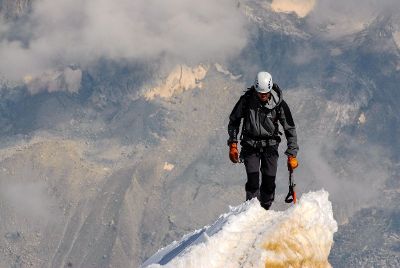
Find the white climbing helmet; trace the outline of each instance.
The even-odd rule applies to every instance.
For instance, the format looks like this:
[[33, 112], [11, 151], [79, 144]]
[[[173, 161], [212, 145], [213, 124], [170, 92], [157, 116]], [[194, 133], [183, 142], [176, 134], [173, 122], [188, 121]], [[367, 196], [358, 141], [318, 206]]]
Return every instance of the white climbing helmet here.
[[262, 93], [267, 93], [271, 91], [273, 85], [272, 78], [271, 74], [263, 71], [258, 73], [254, 83], [254, 86], [257, 92]]

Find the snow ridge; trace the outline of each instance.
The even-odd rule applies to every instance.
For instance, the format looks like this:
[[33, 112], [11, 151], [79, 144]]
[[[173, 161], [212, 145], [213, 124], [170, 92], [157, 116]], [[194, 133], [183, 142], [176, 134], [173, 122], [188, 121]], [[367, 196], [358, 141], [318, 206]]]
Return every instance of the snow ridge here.
[[214, 224], [203, 228], [183, 237], [180, 242], [175, 242], [159, 251], [145, 262], [142, 266], [151, 268], [162, 267], [330, 267], [328, 260], [329, 253], [333, 243], [333, 235], [337, 230], [337, 224], [333, 217], [332, 206], [328, 199], [328, 192], [321, 190], [304, 194], [298, 203], [284, 212], [272, 211], [265, 211], [259, 204], [257, 200], [248, 201], [237, 207], [231, 208], [230, 212], [222, 215]]

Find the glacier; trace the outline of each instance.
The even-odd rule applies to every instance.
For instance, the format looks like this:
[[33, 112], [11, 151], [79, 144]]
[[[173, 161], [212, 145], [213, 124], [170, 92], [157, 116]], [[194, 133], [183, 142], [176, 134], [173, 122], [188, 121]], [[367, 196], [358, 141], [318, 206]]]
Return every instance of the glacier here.
[[236, 207], [231, 207], [229, 212], [221, 215], [215, 223], [186, 235], [179, 241], [174, 242], [159, 251], [143, 263], [141, 267], [153, 268], [160, 267], [255, 267], [332, 267], [327, 260], [333, 243], [333, 236], [338, 227], [333, 215], [332, 206], [328, 198], [330, 194], [324, 190], [303, 194], [298, 203], [283, 211], [264, 210], [256, 199], [250, 200]]

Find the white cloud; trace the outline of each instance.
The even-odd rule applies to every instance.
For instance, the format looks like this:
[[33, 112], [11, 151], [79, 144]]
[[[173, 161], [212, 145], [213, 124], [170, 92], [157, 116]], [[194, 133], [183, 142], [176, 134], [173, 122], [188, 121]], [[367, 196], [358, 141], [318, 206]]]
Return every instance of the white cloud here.
[[26, 182], [24, 183], [15, 183], [7, 185], [2, 185], [2, 188], [0, 192], [0, 197], [18, 213], [28, 218], [32, 219], [50, 220], [52, 211], [50, 203], [52, 203], [49, 197], [46, 193], [46, 189], [44, 183], [38, 183]]
[[40, 75], [35, 77], [28, 75], [24, 77], [24, 81], [27, 87], [31, 94], [35, 94], [40, 92], [44, 90], [51, 92], [63, 90], [68, 92], [75, 93], [79, 91], [81, 83], [82, 75], [82, 71], [78, 69], [72, 69], [68, 67], [63, 70], [55, 70], [47, 71]]
[[0, 31], [0, 73], [10, 79], [18, 80], [28, 75], [35, 77], [54, 68], [61, 69], [71, 64], [76, 64], [83, 67], [90, 65], [99, 59], [124, 60], [153, 60], [163, 58], [194, 64], [209, 60], [222, 60], [236, 54], [245, 46], [247, 38], [246, 20], [234, 1], [228, 0], [206, 0], [202, 1], [184, 0], [159, 1], [153, 0], [116, 0], [111, 2], [106, 0], [88, 0], [84, 1], [76, 0], [43, 0], [34, 2], [32, 12], [24, 29], [29, 33], [17, 40], [8, 40], [4, 30]]
[[318, 0], [313, 11], [312, 11], [307, 18], [308, 23], [320, 31], [322, 28], [324, 31], [323, 36], [330, 38], [335, 38], [362, 30], [379, 15], [388, 12], [393, 12], [400, 9], [400, 1], [396, 0], [355, 0], [351, 1], [341, 0], [334, 1], [326, 0]]
[[303, 46], [298, 48], [295, 50], [295, 53], [291, 59], [296, 65], [302, 65], [311, 63], [314, 60], [319, 56], [311, 47], [307, 46]]

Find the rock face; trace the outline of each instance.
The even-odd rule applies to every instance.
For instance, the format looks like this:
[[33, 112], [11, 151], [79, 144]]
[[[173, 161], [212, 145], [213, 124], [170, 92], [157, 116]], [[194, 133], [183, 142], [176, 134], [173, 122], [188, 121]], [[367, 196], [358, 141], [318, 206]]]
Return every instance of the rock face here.
[[203, 80], [207, 73], [209, 67], [200, 65], [194, 68], [189, 67], [184, 65], [181, 65], [174, 68], [173, 70], [168, 76], [166, 80], [163, 84], [159, 86], [149, 90], [144, 95], [147, 100], [152, 100], [157, 96], [166, 99], [172, 98], [171, 97], [176, 94], [180, 94], [185, 91], [196, 88], [201, 88], [202, 86], [201, 80]]
[[28, 11], [31, 6], [32, 2], [32, 0], [1, 0], [0, 3], [0, 15], [6, 18], [7, 19], [15, 19], [23, 15]]
[[273, 0], [271, 4], [271, 8], [277, 12], [285, 12], [289, 13], [292, 12], [296, 13], [299, 17], [304, 17], [313, 10], [314, 6], [315, 6], [316, 2], [315, 0], [303, 0], [299, 1], [289, 0]]

